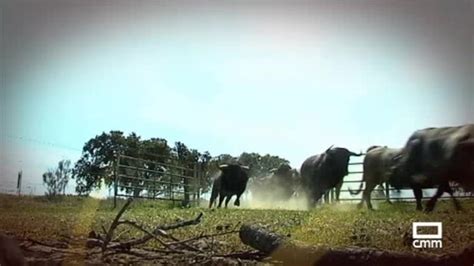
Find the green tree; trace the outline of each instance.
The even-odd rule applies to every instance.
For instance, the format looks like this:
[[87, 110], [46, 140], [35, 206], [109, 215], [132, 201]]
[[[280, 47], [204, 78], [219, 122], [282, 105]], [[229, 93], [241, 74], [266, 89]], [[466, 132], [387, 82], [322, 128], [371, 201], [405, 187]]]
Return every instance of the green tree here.
[[268, 175], [272, 169], [279, 167], [282, 164], [289, 164], [289, 161], [285, 159], [280, 157], [267, 154], [263, 156], [257, 153], [251, 153], [243, 152], [239, 157], [239, 162], [244, 165], [249, 166], [249, 173], [251, 177], [260, 177]]
[[240, 155], [238, 160], [241, 164], [249, 167], [249, 174], [251, 177], [258, 176], [262, 175], [262, 171], [261, 158], [262, 158], [260, 154], [256, 153], [249, 153], [245, 152]]
[[155, 197], [164, 191], [168, 191], [168, 185], [162, 183], [158, 183], [155, 181], [167, 181], [163, 179], [166, 174], [165, 167], [161, 167], [163, 163], [170, 163], [171, 157], [171, 149], [168, 145], [166, 139], [156, 138], [152, 138], [148, 140], [144, 140], [141, 142], [140, 153], [139, 157], [145, 159], [145, 160], [142, 166], [144, 169], [151, 170], [148, 172], [143, 172], [143, 178], [150, 181], [145, 181], [143, 185], [148, 192], [148, 196]]
[[125, 137], [122, 131], [111, 131], [108, 133], [103, 132], [103, 133], [91, 139], [84, 145], [81, 158], [76, 162], [73, 173], [73, 176], [76, 180], [76, 191], [80, 194], [88, 194], [95, 188], [99, 188], [102, 180], [108, 186], [112, 185], [114, 178], [114, 164], [118, 154], [133, 155], [137, 154], [137, 142], [139, 141], [139, 137], [132, 133], [129, 138]]
[[209, 191], [212, 184], [211, 176], [208, 174], [211, 167], [211, 162], [212, 158], [211, 154], [207, 151], [203, 153], [199, 156], [198, 164], [200, 177], [199, 175], [199, 189], [200, 187], [202, 193], [205, 193]]
[[55, 197], [61, 194], [65, 195], [65, 189], [68, 183], [72, 173], [72, 169], [70, 168], [71, 162], [68, 160], [61, 160], [58, 164], [57, 169], [52, 169], [48, 171], [43, 174], [43, 182], [46, 187], [47, 191], [45, 192], [46, 196], [51, 197]]

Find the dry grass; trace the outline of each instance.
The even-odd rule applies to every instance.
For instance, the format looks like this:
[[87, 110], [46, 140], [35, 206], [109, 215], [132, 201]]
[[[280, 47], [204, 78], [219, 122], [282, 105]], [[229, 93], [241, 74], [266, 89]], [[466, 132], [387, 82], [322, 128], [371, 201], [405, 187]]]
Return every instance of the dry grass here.
[[[221, 227], [234, 226], [238, 223], [259, 223], [267, 225], [270, 229], [286, 235], [290, 235], [292, 240], [311, 245], [323, 245], [332, 247], [361, 246], [400, 251], [417, 252], [444, 253], [458, 250], [474, 240], [474, 200], [462, 200], [465, 212], [455, 212], [450, 201], [441, 201], [434, 213], [428, 214], [415, 211], [412, 203], [380, 204], [377, 211], [359, 210], [352, 204], [341, 204], [327, 205], [311, 211], [291, 210], [250, 209], [240, 208], [210, 210], [205, 208], [192, 208], [188, 209], [176, 208], [162, 202], [152, 201], [135, 201], [123, 217], [138, 222], [151, 228], [156, 224], [172, 223], [180, 219], [188, 219], [196, 217], [200, 212], [204, 212], [203, 221], [198, 225], [179, 230], [174, 233], [177, 238], [185, 238], [195, 236], [202, 232], [207, 233], [216, 233]], [[92, 229], [101, 233], [101, 225], [108, 226], [118, 210], [112, 210], [112, 201], [88, 198], [68, 197], [56, 202], [49, 201], [42, 197], [21, 197], [0, 195], [0, 230], [40, 240], [62, 239], [69, 237], [83, 240]], [[415, 221], [443, 221], [443, 249], [414, 250], [409, 239], [411, 232], [411, 224]], [[221, 237], [221, 251], [228, 252], [246, 249], [240, 242], [237, 235]], [[137, 236], [140, 232], [132, 231], [123, 232], [123, 237]]]

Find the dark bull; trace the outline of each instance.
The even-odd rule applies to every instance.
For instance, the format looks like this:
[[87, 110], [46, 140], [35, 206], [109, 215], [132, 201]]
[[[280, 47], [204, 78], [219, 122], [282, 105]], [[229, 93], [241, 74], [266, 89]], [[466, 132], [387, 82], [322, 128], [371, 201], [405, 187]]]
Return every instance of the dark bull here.
[[224, 164], [219, 166], [221, 172], [218, 177], [214, 180], [210, 200], [209, 207], [211, 209], [218, 196], [219, 198], [219, 202], [217, 207], [220, 208], [224, 199], [225, 199], [225, 207], [227, 208], [228, 203], [234, 194], [237, 197], [234, 203], [235, 206], [240, 206], [240, 198], [243, 192], [245, 191], [249, 177], [247, 171], [250, 168], [237, 164]]

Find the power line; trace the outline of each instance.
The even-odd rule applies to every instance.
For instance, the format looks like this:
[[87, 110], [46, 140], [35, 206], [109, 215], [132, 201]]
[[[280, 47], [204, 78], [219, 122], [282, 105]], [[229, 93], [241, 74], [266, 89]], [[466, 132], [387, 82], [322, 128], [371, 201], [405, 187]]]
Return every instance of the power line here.
[[65, 149], [73, 151], [77, 151], [82, 152], [82, 149], [71, 147], [63, 145], [40, 140], [28, 137], [17, 136], [7, 135], [6, 137], [10, 139], [13, 139], [25, 142], [35, 143], [47, 146], [58, 148]]

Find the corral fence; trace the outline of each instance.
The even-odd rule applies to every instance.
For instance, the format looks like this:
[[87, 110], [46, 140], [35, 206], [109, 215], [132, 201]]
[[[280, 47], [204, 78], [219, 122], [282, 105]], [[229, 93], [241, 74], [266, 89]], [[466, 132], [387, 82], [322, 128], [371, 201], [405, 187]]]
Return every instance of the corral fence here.
[[152, 199], [169, 201], [175, 203], [180, 203], [184, 206], [195, 205], [199, 205], [200, 194], [201, 172], [197, 164], [184, 166], [177, 161], [164, 160], [157, 155], [157, 160], [140, 158], [122, 155], [118, 155], [115, 165], [114, 196], [114, 208], [118, 197], [127, 198], [131, 197], [136, 198]]
[[[349, 174], [344, 179], [343, 185], [340, 191], [340, 201], [360, 201], [362, 196], [362, 192], [357, 195], [350, 195], [349, 191], [349, 187], [353, 190], [358, 190], [359, 186], [362, 181], [363, 169], [363, 159], [366, 154], [362, 154], [360, 162], [349, 162]], [[398, 190], [392, 187], [387, 182], [383, 184], [383, 190], [379, 185], [373, 190], [371, 200], [411, 201], [415, 200], [412, 189], [410, 188], [406, 188]], [[456, 198], [474, 198], [474, 193], [464, 191], [456, 184], [450, 184]], [[423, 189], [423, 199], [430, 199], [436, 190], [435, 188], [431, 189]], [[324, 197], [330, 202], [336, 201], [336, 192], [334, 188]], [[444, 193], [440, 198], [450, 198], [450, 194]], [[365, 181], [362, 188], [365, 189]]]

